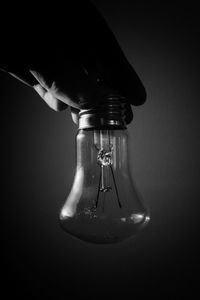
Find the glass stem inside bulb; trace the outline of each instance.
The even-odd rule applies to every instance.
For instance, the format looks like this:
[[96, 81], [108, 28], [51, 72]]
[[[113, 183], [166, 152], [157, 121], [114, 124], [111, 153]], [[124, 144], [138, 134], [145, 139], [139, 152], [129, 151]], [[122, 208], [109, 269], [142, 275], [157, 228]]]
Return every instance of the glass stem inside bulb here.
[[[98, 190], [96, 202], [96, 208], [98, 205], [100, 194], [100, 192], [103, 193], [103, 203], [105, 203], [106, 193], [111, 191], [112, 189], [110, 182], [110, 178], [112, 178], [114, 185], [115, 191], [117, 198], [118, 204], [121, 209], [121, 201], [120, 203], [119, 195], [115, 178], [112, 166], [113, 162], [113, 148], [112, 137], [109, 130], [103, 131], [101, 129], [99, 133], [100, 139], [99, 143], [96, 143], [95, 146], [98, 151], [97, 158], [97, 162], [100, 166], [100, 172]], [[96, 133], [94, 133], [94, 140], [98, 141], [95, 138]]]
[[109, 178], [110, 180], [109, 175], [110, 177], [109, 172], [109, 171], [108, 167], [104, 167], [103, 165], [100, 166], [101, 170], [100, 169], [101, 182], [100, 191], [105, 193], [106, 192], [110, 191], [112, 189], [110, 185], [109, 184]]

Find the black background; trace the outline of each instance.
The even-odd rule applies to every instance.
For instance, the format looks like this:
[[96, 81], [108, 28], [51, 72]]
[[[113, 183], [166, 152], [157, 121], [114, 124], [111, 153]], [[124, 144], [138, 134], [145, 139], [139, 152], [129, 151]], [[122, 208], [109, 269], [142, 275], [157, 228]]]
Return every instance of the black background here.
[[148, 227], [136, 237], [123, 243], [109, 246], [100, 246], [87, 244], [69, 236], [61, 230], [58, 224], [58, 214], [64, 200], [70, 189], [73, 179], [75, 163], [75, 142], [76, 126], [72, 123], [69, 112], [56, 113], [47, 107], [33, 90], [5, 74], [0, 74], [0, 95], [2, 107], [2, 127], [3, 131], [1, 145], [2, 150], [1, 233], [1, 247], [3, 251], [1, 257], [2, 292], [6, 291], [4, 299], [8, 299], [11, 294], [26, 299], [37, 299], [42, 298], [65, 299], [77, 296], [95, 299], [99, 296], [105, 299], [108, 295], [134, 298], [153, 295], [163, 299], [164, 295], [172, 300], [174, 293], [178, 296], [188, 294], [191, 298], [198, 287], [199, 253], [198, 243], [199, 237], [199, 164], [200, 139], [199, 134], [199, 83], [200, 73], [199, 44], [200, 24], [197, 4], [191, 1], [186, 4], [182, 2], [124, 1], [93, 1], [105, 17], [123, 49], [147, 89], [147, 101], [143, 106], [134, 109], [134, 119], [129, 127], [130, 145], [132, 154], [131, 167], [137, 185], [151, 211], [151, 222]]

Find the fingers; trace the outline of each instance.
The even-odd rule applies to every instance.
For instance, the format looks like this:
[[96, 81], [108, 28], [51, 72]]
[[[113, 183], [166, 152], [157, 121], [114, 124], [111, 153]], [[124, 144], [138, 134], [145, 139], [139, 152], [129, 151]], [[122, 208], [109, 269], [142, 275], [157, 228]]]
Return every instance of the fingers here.
[[[61, 70], [54, 73], [52, 69], [48, 70], [40, 71], [30, 70], [31, 74], [34, 76], [38, 83], [38, 84], [34, 86], [34, 88], [38, 93], [45, 101], [51, 108], [56, 107], [58, 102], [60, 106], [62, 102], [63, 107], [70, 105], [71, 106], [79, 108], [78, 107], [78, 103], [75, 102], [75, 97], [71, 96], [70, 89], [70, 82], [73, 84], [70, 79], [69, 83], [66, 77], [62, 72]], [[65, 80], [67, 81], [63, 84], [64, 79]], [[60, 77], [60, 79], [56, 78]]]
[[47, 104], [49, 107], [56, 111], [60, 111], [65, 109], [69, 106], [68, 105], [57, 99], [48, 91], [43, 87], [39, 84], [37, 84], [32, 87], [35, 89], [35, 90], [40, 96]]
[[[75, 58], [70, 60], [64, 59], [56, 62], [54, 61], [47, 66], [43, 66], [38, 70], [30, 70], [31, 73], [35, 78], [39, 84], [55, 98], [72, 107], [79, 109], [81, 103], [87, 100], [93, 105], [97, 99], [98, 90], [98, 86], [92, 82], [82, 66], [82, 63], [75, 61]], [[44, 92], [42, 89], [39, 93], [44, 97]]]

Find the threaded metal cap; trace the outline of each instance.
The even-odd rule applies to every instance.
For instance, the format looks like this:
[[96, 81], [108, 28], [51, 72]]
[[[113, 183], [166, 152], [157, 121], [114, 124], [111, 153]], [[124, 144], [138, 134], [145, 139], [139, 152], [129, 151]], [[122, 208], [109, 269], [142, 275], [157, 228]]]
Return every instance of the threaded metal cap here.
[[[80, 110], [79, 117], [79, 129], [91, 129], [89, 128], [103, 129], [103, 128], [107, 129], [111, 128], [112, 129], [126, 129], [126, 124], [124, 120], [124, 114], [125, 98], [119, 95], [110, 95], [102, 99], [102, 101], [91, 108], [84, 108], [84, 107]], [[87, 107], [87, 105], [84, 106]]]

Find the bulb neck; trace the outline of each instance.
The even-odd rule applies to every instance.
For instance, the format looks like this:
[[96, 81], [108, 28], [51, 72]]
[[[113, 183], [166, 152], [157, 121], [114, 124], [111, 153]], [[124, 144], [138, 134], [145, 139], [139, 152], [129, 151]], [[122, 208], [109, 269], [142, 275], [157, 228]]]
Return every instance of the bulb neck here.
[[124, 97], [119, 95], [110, 95], [101, 100], [101, 102], [95, 105], [91, 108], [91, 104], [90, 103], [90, 108], [87, 107], [87, 103], [81, 107], [81, 109], [79, 113], [79, 129], [126, 129], [125, 116], [124, 118], [125, 108], [125, 104], [126, 102]]

